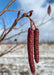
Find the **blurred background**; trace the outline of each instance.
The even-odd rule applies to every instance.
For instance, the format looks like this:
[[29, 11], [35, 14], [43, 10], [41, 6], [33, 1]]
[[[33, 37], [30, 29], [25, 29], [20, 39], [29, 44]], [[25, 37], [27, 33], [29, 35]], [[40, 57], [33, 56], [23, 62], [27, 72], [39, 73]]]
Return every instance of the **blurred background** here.
[[[0, 14], [0, 39], [3, 37], [1, 37], [2, 33], [3, 35], [7, 32], [14, 22], [17, 17], [18, 10], [23, 9], [23, 12], [22, 10], [20, 16], [24, 13], [29, 11], [32, 10], [34, 11], [31, 17], [34, 21], [39, 30], [39, 51], [40, 61], [37, 65], [35, 62], [36, 69], [36, 73], [38, 73], [35, 75], [54, 75], [54, 69], [53, 71], [54, 67], [54, 37], [53, 39], [54, 35], [54, 0], [31, 0], [33, 1], [29, 0], [2, 0], [4, 1], [0, 0], [0, 13], [1, 15], [1, 13], [4, 9], [9, 3], [9, 2], [14, 1], [8, 8], [7, 12], [6, 10], [1, 16]], [[27, 36], [28, 28], [30, 27], [30, 23], [29, 19], [24, 17], [25, 18], [22, 18], [19, 22], [18, 20], [17, 24], [12, 30], [0, 43], [0, 75], [9, 75], [7, 74], [12, 75], [32, 75], [30, 69], [28, 59], [27, 44]], [[48, 10], [49, 3], [50, 1], [51, 8], [51, 12], [50, 17], [47, 12]], [[12, 10], [17, 10], [15, 11], [10, 11]]]

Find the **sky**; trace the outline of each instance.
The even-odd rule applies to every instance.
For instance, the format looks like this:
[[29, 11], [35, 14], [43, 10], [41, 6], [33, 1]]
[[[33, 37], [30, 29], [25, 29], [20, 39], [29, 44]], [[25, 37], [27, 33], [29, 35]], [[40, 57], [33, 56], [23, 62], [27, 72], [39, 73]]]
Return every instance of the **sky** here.
[[[32, 18], [36, 18], [34, 20], [36, 25], [38, 26], [42, 21], [44, 16], [46, 15], [45, 20], [44, 18], [44, 22], [52, 17], [54, 17], [54, 13], [53, 15], [54, 11], [54, 0], [51, 1], [51, 9], [52, 11], [50, 17], [47, 13], [47, 9], [49, 5], [49, 0], [17, 0], [13, 3], [12, 3], [11, 7], [10, 5], [8, 9], [19, 10], [20, 9], [24, 9], [24, 11], [20, 13], [23, 14], [21, 13], [26, 12], [30, 10], [34, 10], [32, 17]], [[46, 40], [50, 41], [54, 41], [54, 37], [53, 39], [54, 35], [54, 20], [51, 21], [42, 26], [38, 27], [40, 32], [39, 34], [40, 36], [39, 35], [40, 41], [48, 41]], [[19, 12], [13, 12], [9, 11], [11, 12], [7, 11], [1, 16], [0, 17], [0, 28], [2, 28], [2, 23], [3, 25], [2, 18], [5, 17], [5, 23], [7, 27], [7, 28], [11, 26], [12, 25], [14, 21], [17, 16], [17, 13]], [[4, 8], [11, 0], [2, 0], [4, 1], [0, 0], [0, 13]], [[21, 36], [23, 35], [19, 36], [18, 39], [18, 40], [22, 41], [26, 39], [27, 35], [26, 32], [25, 35], [24, 33], [22, 38]], [[22, 29], [19, 29], [19, 31], [15, 31], [13, 30], [10, 34], [9, 33], [7, 37], [9, 37], [11, 33], [11, 35], [12, 35], [16, 33], [17, 33]], [[28, 29], [30, 24], [29, 23], [29, 22], [26, 24], [25, 25], [23, 28], [24, 30]], [[20, 22], [17, 23], [17, 27], [27, 19], [23, 18]], [[1, 32], [0, 30], [0, 34], [1, 34], [3, 30]], [[12, 41], [14, 39], [13, 37]], [[16, 36], [15, 38], [17, 38]]]

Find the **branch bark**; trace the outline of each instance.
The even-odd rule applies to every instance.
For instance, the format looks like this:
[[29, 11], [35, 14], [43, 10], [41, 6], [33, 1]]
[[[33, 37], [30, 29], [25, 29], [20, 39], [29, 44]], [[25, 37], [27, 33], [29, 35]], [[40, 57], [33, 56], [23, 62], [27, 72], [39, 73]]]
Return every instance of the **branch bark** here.
[[7, 8], [16, 0], [11, 0], [11, 2], [5, 7], [3, 11], [0, 12], [0, 16], [5, 12], [9, 9]]

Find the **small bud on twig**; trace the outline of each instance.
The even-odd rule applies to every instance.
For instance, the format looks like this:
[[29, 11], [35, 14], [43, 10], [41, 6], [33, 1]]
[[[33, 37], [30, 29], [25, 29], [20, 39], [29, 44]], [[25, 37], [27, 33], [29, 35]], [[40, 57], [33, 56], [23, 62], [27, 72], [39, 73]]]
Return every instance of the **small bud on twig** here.
[[52, 14], [51, 13], [51, 5], [49, 5], [48, 8], [48, 15]]
[[20, 13], [20, 11], [18, 11], [17, 18], [19, 17]]
[[33, 11], [32, 9], [30, 12], [29, 10], [30, 13], [30, 17], [32, 15]]

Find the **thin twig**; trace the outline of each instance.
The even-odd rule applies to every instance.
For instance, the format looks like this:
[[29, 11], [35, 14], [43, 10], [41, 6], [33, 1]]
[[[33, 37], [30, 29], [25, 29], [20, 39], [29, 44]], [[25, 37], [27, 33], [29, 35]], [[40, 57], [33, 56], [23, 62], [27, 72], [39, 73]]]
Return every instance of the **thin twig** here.
[[5, 7], [3, 11], [0, 12], [0, 16], [5, 12], [6, 12], [8, 8], [15, 0], [11, 0], [11, 2]]
[[50, 19], [38, 25], [37, 27], [39, 27], [45, 24], [54, 19], [54, 18], [50, 18]]
[[5, 22], [3, 18], [2, 19], [4, 28], [3, 26], [3, 28], [4, 30], [1, 35], [0, 40], [1, 38], [4, 34], [6, 30]]
[[25, 11], [23, 9], [17, 10], [6, 9], [8, 10], [6, 11]]
[[15, 45], [13, 48], [9, 49], [8, 48], [8, 52], [7, 50], [1, 53], [0, 56], [0, 57], [10, 52], [12, 51], [10, 50], [12, 50], [18, 46], [19, 45]]
[[[13, 27], [15, 28], [12, 29], [17, 30], [23, 27], [28, 21], [27, 19], [25, 22], [24, 22], [17, 28]], [[6, 30], [7, 30], [11, 28], [7, 28]]]
[[22, 32], [20, 32], [18, 33], [5, 39], [3, 40], [8, 40], [14, 37], [22, 34], [23, 33], [27, 32], [27, 30], [26, 30]]
[[[24, 45], [16, 49], [17, 50], [26, 46]], [[16, 50], [15, 49], [10, 52], [12, 53]]]
[[47, 13], [42, 19], [42, 24], [43, 22], [47, 16]]
[[[8, 54], [8, 53], [13, 53], [15, 51], [15, 48], [18, 46], [18, 44], [15, 45], [14, 47], [8, 49], [8, 52], [7, 49], [3, 52], [0, 55], [1, 58], [4, 55]], [[19, 47], [17, 50], [24, 47], [25, 45]], [[19, 44], [19, 45], [21, 45]]]

